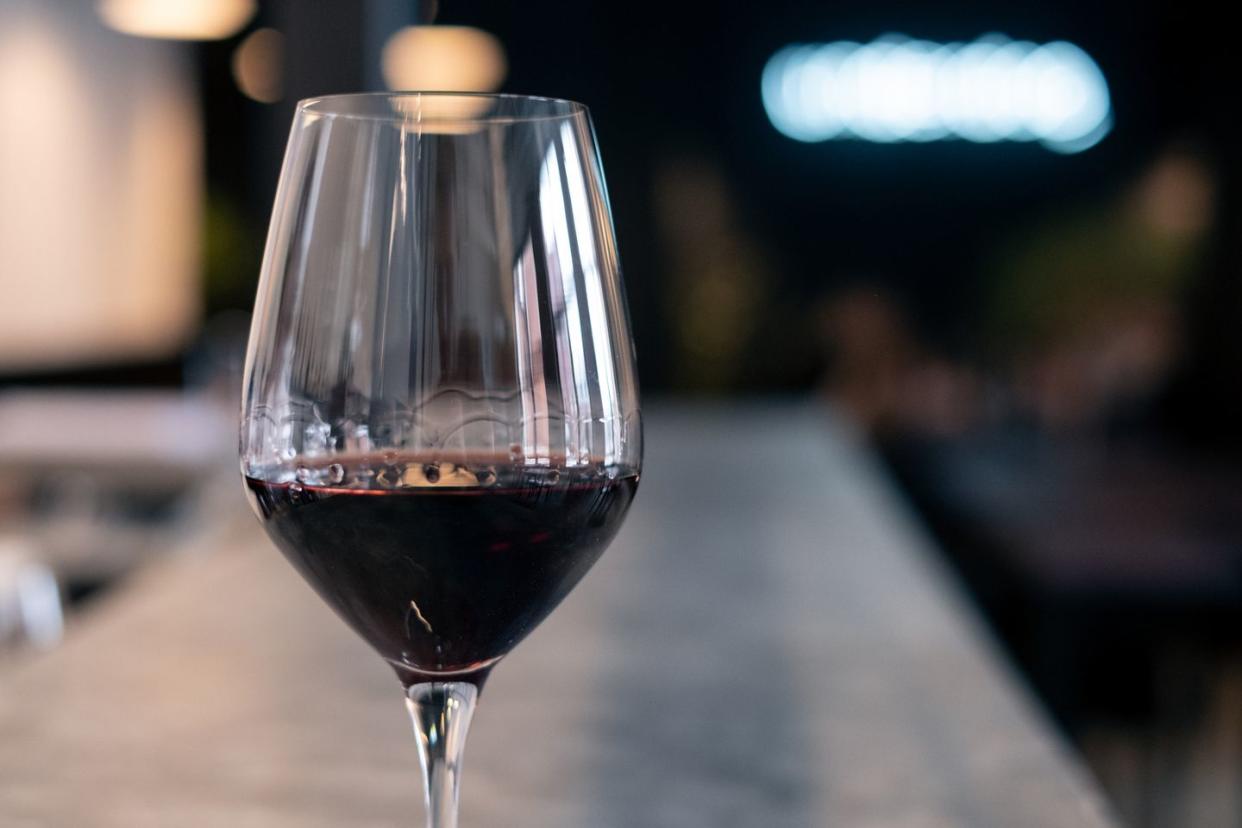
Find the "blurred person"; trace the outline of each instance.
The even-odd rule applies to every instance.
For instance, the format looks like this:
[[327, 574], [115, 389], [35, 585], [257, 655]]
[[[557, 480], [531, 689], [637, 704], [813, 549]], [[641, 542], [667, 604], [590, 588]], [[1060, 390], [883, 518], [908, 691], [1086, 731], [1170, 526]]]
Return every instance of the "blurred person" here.
[[1148, 407], [1168, 380], [1182, 352], [1185, 329], [1181, 311], [1183, 297], [1198, 268], [1213, 219], [1214, 187], [1211, 169], [1203, 157], [1186, 147], [1172, 146], [1156, 157], [1117, 201], [1074, 211], [1024, 232], [1003, 247], [993, 273], [994, 289], [985, 321], [986, 354], [1010, 381], [1018, 410], [1031, 413], [1040, 424], [1053, 429], [1079, 428]]
[[719, 167], [701, 156], [669, 156], [657, 170], [654, 179], [654, 209], [660, 242], [666, 253], [668, 284], [665, 292], [673, 351], [669, 358], [672, 381], [678, 389], [695, 391], [726, 390], [743, 382], [747, 352], [754, 348], [766, 315], [770, 312], [773, 275], [767, 256], [742, 225], [728, 182]]
[[978, 406], [978, 383], [972, 371], [945, 358], [932, 355], [920, 342], [895, 301], [875, 288], [861, 287], [846, 290], [819, 303], [818, 329], [829, 363], [822, 381], [828, 398], [875, 438], [882, 440], [891, 435], [904, 433], [953, 434], [966, 430], [975, 419]]

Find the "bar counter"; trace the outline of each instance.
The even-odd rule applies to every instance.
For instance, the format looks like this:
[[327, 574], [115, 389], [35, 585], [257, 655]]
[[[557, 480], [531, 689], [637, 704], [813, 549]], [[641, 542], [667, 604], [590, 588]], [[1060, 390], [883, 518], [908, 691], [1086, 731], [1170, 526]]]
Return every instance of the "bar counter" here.
[[[553, 616], [495, 670], [475, 716], [464, 769], [461, 825], [485, 826], [938, 828], [942, 826], [1096, 828], [1115, 824], [1097, 788], [1012, 673], [912, 515], [849, 425], [814, 405], [773, 403], [655, 405], [646, 414], [646, 466], [634, 509], [614, 545]], [[416, 751], [398, 684], [389, 669], [323, 605], [262, 535], [236, 480], [205, 487], [211, 504], [183, 549], [141, 572], [80, 615], [61, 648], [0, 670], [0, 824], [7, 826], [216, 826], [277, 828], [415, 826], [423, 821]]]

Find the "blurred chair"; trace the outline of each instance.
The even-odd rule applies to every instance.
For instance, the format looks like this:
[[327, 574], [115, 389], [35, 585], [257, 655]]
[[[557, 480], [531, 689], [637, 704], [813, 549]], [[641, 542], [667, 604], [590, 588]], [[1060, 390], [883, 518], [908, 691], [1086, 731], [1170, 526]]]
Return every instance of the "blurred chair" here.
[[[178, 392], [62, 389], [9, 391], [0, 395], [0, 479], [4, 484], [0, 502], [8, 537], [22, 540], [22, 555], [10, 551], [5, 557], [22, 562], [22, 572], [30, 572], [28, 561], [36, 561], [54, 573], [69, 611], [114, 584], [141, 565], [167, 553], [198, 526], [198, 492], [217, 477], [235, 475], [235, 407], [209, 393], [185, 395]], [[6, 584], [17, 578], [16, 562]], [[15, 587], [6, 587], [5, 595], [14, 594]], [[22, 575], [24, 585], [32, 576]]]

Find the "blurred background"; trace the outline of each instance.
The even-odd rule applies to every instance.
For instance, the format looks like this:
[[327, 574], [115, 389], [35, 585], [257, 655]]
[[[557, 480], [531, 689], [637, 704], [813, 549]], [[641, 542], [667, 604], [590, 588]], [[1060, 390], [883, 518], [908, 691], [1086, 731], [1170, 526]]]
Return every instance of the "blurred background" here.
[[290, 0], [0, 0], [0, 668], [60, 640], [65, 622], [89, 624], [91, 601], [212, 517], [202, 481], [232, 479], [240, 366], [268, 217], [293, 106], [300, 97], [366, 89], [502, 90], [583, 100], [593, 112], [611, 192], [646, 395], [809, 396], [852, 418], [888, 463], [1012, 660], [1133, 826], [1242, 825], [1242, 263], [1235, 37], [1206, 0], [1149, 3], [809, 2], [670, 4], [376, 0], [307, 3]]

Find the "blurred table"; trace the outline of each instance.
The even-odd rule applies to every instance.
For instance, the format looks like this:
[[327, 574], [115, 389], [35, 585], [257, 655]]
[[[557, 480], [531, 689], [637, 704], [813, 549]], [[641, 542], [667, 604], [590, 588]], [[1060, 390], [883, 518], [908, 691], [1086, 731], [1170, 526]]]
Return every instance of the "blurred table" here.
[[6, 391], [0, 394], [0, 471], [19, 480], [31, 476], [95, 473], [130, 476], [129, 484], [164, 485], [169, 481], [182, 482], [218, 464], [219, 452], [236, 444], [235, 409], [218, 402], [173, 391], [56, 389]]
[[[495, 672], [476, 716], [467, 755], [462, 818], [463, 826], [830, 826], [836, 828], [1112, 825], [1094, 786], [1010, 674], [904, 507], [848, 429], [817, 408], [774, 405], [653, 406], [648, 413], [647, 467], [636, 505], [619, 539], [565, 604]], [[147, 570], [79, 622], [62, 649], [0, 675], [0, 823], [9, 826], [410, 826], [422, 823], [416, 753], [397, 684], [386, 667], [327, 610], [270, 546], [243, 505], [239, 483], [220, 499], [218, 527], [188, 541], [194, 549]]]
[[[1161, 746], [1170, 740], [1147, 738], [1148, 732], [1192, 732], [1218, 682], [1235, 670], [1242, 635], [1242, 474], [1226, 457], [1193, 454], [1150, 433], [1058, 435], [1010, 423], [957, 436], [911, 438], [888, 445], [890, 459], [928, 523], [952, 554], [954, 562], [987, 614], [1058, 719], [1084, 742], [1101, 729], [1133, 728], [1136, 744]], [[1204, 724], [1209, 739], [1222, 739], [1216, 726]]]

